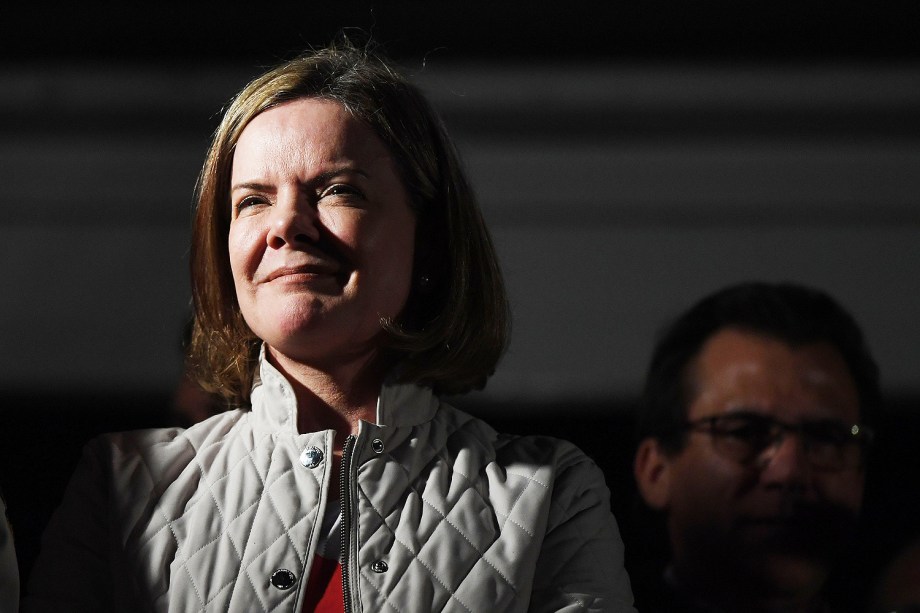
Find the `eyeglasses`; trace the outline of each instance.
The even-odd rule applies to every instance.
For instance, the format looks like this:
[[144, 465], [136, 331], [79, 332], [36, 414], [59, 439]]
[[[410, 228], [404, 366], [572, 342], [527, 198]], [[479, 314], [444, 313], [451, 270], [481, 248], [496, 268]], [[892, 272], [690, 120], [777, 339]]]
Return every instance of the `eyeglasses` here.
[[715, 450], [723, 456], [741, 464], [768, 463], [788, 434], [797, 434], [801, 439], [805, 456], [811, 466], [823, 470], [840, 470], [862, 466], [873, 435], [872, 431], [864, 425], [855, 424], [850, 425], [834, 420], [807, 421], [797, 424], [788, 424], [758, 413], [746, 412], [736, 412], [729, 414], [707, 417], [684, 423], [681, 429], [685, 431], [697, 431], [709, 434], [712, 438]]

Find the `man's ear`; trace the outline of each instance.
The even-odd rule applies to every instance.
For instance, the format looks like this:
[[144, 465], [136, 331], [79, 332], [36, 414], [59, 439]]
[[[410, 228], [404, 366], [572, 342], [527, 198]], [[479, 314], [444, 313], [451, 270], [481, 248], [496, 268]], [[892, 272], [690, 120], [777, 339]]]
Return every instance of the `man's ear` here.
[[659, 511], [666, 511], [670, 502], [671, 458], [661, 447], [659, 441], [653, 438], [646, 438], [640, 442], [634, 461], [634, 476], [640, 493], [648, 506]]

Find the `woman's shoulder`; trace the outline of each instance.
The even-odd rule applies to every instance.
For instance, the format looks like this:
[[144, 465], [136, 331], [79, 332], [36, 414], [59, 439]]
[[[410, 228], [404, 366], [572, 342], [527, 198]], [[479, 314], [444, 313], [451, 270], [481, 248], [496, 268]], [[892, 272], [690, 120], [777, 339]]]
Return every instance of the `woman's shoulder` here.
[[[460, 424], [456, 431], [463, 434], [460, 440], [451, 440], [443, 447], [449, 455], [455, 449], [457, 459], [465, 454], [477, 456], [479, 460], [477, 474], [490, 483], [490, 491], [504, 491], [506, 499], [527, 501], [522, 508], [551, 508], [547, 519], [549, 527], [559, 525], [589, 508], [605, 523], [612, 523], [609, 507], [610, 494], [603, 472], [597, 464], [576, 445], [565, 439], [539, 434], [513, 434], [497, 432], [482, 419], [443, 404], [439, 409], [437, 418], [452, 424]], [[526, 423], [522, 423], [522, 430], [526, 430]]]
[[520, 433], [499, 432], [488, 423], [487, 419], [454, 407], [448, 403], [442, 401], [436, 417], [448, 426], [453, 432], [466, 434], [466, 438], [492, 450], [496, 461], [501, 464], [511, 463], [550, 466], [556, 471], [565, 470], [585, 470], [596, 475], [599, 471], [594, 461], [573, 443], [565, 439], [547, 435], [526, 433], [526, 424], [522, 424]]
[[203, 449], [224, 442], [237, 429], [247, 412], [240, 410], [232, 410], [220, 413], [187, 428], [175, 427], [153, 428], [106, 433], [95, 438], [87, 444], [84, 455], [113, 468], [119, 472], [124, 472], [137, 463], [143, 464], [149, 472], [156, 473], [169, 466], [175, 466], [179, 459], [193, 457]]
[[127, 448], [143, 448], [174, 443], [180, 443], [187, 444], [197, 442], [204, 442], [224, 435], [232, 429], [247, 412], [243, 410], [229, 410], [217, 414], [187, 427], [173, 426], [111, 432], [100, 435], [96, 440], [100, 442]]

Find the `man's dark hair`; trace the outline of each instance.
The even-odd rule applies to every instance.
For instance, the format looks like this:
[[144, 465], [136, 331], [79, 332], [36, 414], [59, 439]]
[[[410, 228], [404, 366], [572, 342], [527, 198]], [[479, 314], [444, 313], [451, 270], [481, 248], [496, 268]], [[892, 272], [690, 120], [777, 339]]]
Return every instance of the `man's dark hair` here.
[[679, 317], [664, 330], [654, 350], [646, 378], [641, 408], [637, 422], [639, 440], [650, 437], [657, 438], [665, 450], [675, 454], [682, 448], [685, 438], [680, 426], [685, 422], [689, 400], [688, 368], [707, 340], [720, 330], [730, 328], [761, 334], [784, 342], [794, 347], [823, 341], [835, 347], [847, 365], [857, 390], [862, 422], [871, 424], [873, 414], [880, 403], [879, 371], [856, 321], [829, 295], [819, 290], [790, 283], [749, 282], [726, 287], [704, 298]]

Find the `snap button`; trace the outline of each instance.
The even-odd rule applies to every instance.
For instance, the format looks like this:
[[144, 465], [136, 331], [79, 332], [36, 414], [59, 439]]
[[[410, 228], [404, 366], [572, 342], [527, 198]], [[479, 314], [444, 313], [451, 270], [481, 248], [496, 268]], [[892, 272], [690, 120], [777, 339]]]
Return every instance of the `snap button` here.
[[287, 590], [294, 586], [297, 577], [290, 571], [286, 569], [279, 569], [274, 571], [270, 579], [273, 586], [282, 590]]
[[316, 468], [323, 460], [324, 454], [318, 447], [313, 446], [303, 451], [300, 457], [300, 461], [302, 465], [308, 468]]
[[380, 560], [374, 562], [371, 566], [371, 570], [376, 573], [382, 573], [387, 572], [388, 568], [387, 562]]
[[381, 454], [384, 450], [384, 444], [382, 440], [378, 438], [372, 439], [372, 447], [373, 451], [377, 454]]

